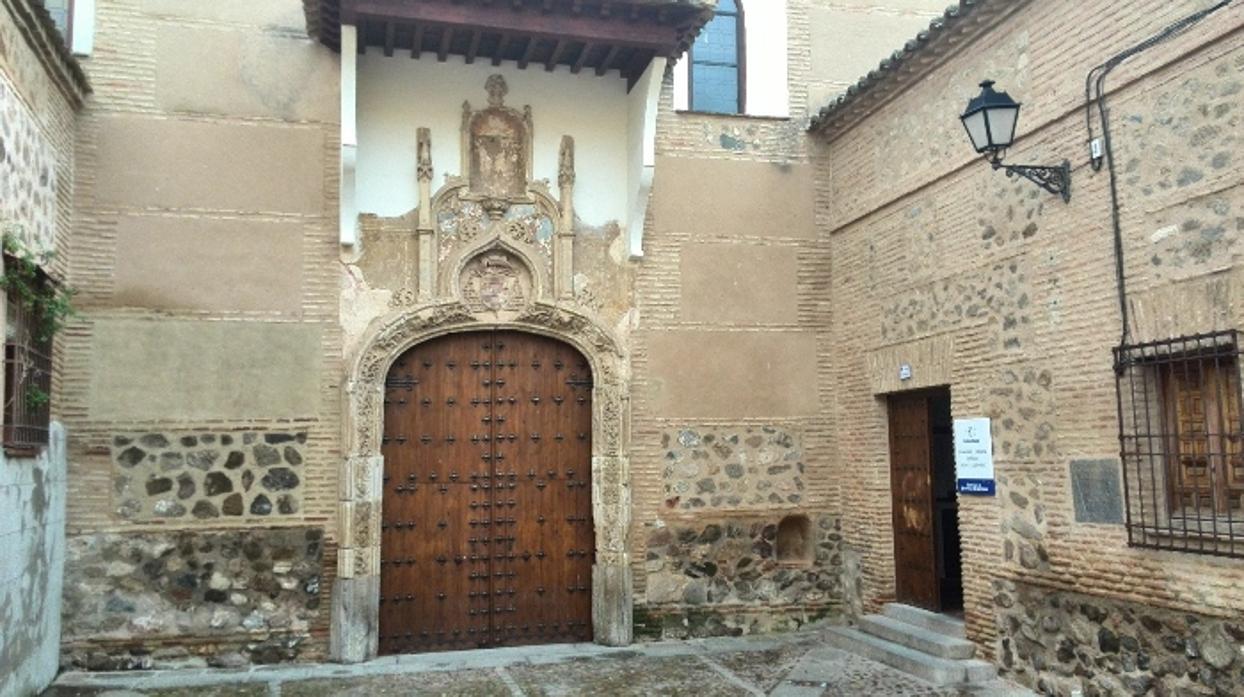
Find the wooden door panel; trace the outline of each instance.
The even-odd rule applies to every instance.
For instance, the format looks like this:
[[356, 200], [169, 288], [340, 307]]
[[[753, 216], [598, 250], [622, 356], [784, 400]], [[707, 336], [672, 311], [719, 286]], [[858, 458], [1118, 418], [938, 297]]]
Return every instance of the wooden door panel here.
[[504, 555], [492, 561], [510, 574], [499, 628], [506, 644], [591, 640], [591, 573], [594, 538], [592, 531], [590, 483], [591, 451], [591, 387], [566, 384], [572, 373], [585, 377], [583, 358], [572, 348], [548, 338], [515, 333], [497, 333], [495, 346], [496, 390], [501, 399], [495, 400], [497, 472], [504, 474], [504, 486], [494, 491], [495, 503], [503, 513]]
[[394, 362], [386, 382], [384, 435], [381, 443], [385, 466], [382, 518], [380, 642], [382, 653], [474, 648], [488, 639], [489, 628], [487, 612], [490, 559], [472, 535], [471, 517], [488, 497], [475, 483], [488, 472], [480, 454], [480, 417], [488, 408], [470, 404], [477, 391], [470, 365], [481, 353], [475, 342], [440, 339], [417, 347]]
[[385, 482], [382, 523], [381, 653], [394, 653], [591, 639], [591, 579], [594, 539], [591, 511], [591, 384], [586, 362], [574, 349], [552, 339], [513, 332], [488, 332], [449, 336], [417, 346], [394, 363], [387, 382], [384, 442]]
[[895, 395], [889, 399], [889, 415], [892, 509], [895, 544], [896, 588], [897, 600], [934, 610], [941, 610], [936, 565], [936, 549], [934, 537], [932, 476], [932, 438], [929, 399], [923, 395]]

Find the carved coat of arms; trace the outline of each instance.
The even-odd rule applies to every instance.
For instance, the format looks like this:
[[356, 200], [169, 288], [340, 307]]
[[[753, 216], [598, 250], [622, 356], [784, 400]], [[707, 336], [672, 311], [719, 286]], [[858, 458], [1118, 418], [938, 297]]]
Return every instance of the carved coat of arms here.
[[520, 309], [525, 302], [527, 293], [524, 282], [526, 278], [525, 269], [508, 255], [500, 252], [494, 252], [485, 254], [471, 262], [463, 274], [462, 293], [464, 301], [470, 306], [476, 309], [484, 309], [495, 312]]

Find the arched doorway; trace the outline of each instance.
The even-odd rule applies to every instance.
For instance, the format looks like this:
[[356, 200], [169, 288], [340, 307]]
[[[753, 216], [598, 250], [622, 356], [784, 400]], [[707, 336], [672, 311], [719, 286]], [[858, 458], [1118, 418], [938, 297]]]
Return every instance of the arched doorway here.
[[385, 654], [593, 640], [592, 601], [596, 541], [592, 509], [592, 373], [587, 360], [574, 348], [551, 337], [515, 331], [492, 330], [449, 334], [415, 345], [391, 364], [384, 387], [383, 469], [380, 563], [379, 653]]

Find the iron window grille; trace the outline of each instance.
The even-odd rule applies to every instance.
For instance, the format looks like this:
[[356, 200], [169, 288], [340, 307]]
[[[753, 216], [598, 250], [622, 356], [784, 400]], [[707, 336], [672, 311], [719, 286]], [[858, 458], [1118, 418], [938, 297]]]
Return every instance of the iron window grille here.
[[1131, 546], [1231, 557], [1244, 558], [1244, 424], [1242, 420], [1239, 334], [1235, 329], [1117, 347], [1115, 351], [1116, 384], [1121, 455], [1128, 536]]
[[[4, 399], [3, 416], [3, 445], [5, 452], [11, 455], [32, 455], [49, 442], [50, 400], [52, 368], [50, 337], [41, 336], [39, 316], [11, 289], [6, 298]], [[51, 280], [41, 274], [39, 283], [50, 284]]]

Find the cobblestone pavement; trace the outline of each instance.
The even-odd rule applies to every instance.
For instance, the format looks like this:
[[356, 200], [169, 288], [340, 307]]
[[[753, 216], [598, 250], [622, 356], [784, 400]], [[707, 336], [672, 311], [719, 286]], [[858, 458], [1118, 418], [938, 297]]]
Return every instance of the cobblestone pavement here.
[[390, 657], [352, 666], [331, 664], [266, 666], [243, 670], [203, 669], [122, 673], [64, 673], [42, 697], [370, 697], [374, 695], [559, 697], [582, 695], [618, 695], [824, 697], [1008, 697], [1034, 694], [1002, 682], [968, 687], [937, 688], [881, 664], [825, 646], [814, 631], [793, 634], [640, 644], [620, 649], [587, 644], [574, 644]]

